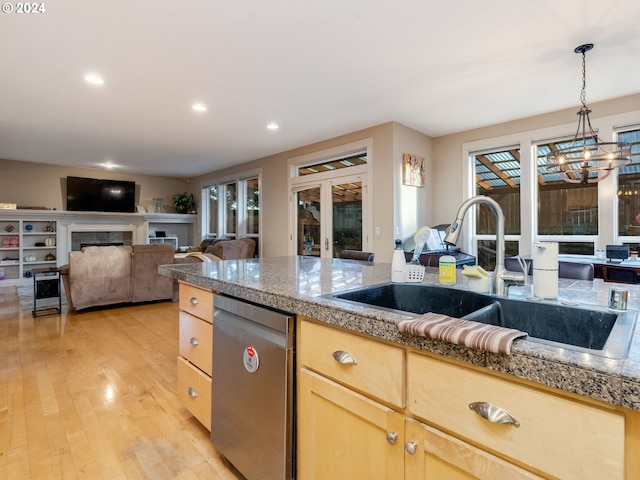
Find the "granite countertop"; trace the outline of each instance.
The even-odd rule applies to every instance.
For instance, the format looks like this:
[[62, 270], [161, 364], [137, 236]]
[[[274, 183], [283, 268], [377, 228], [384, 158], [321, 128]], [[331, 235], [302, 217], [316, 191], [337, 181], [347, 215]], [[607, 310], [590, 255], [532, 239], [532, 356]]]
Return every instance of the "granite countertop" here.
[[[159, 273], [225, 294], [284, 311], [305, 315], [327, 323], [472, 364], [612, 404], [640, 411], [640, 329], [636, 328], [628, 359], [611, 359], [523, 340], [514, 340], [510, 356], [480, 351], [438, 340], [405, 334], [398, 331], [396, 322], [409, 316], [323, 297], [328, 294], [390, 282], [391, 265], [387, 263], [365, 264], [357, 262], [307, 257], [291, 256], [285, 257], [182, 264], [159, 266]], [[559, 279], [559, 301], [568, 300], [583, 306], [594, 305], [607, 306], [609, 290], [615, 284], [596, 279], [592, 281]], [[629, 291], [628, 309], [640, 310], [640, 285], [623, 285]], [[438, 282], [438, 269], [428, 267], [423, 283], [434, 284]], [[454, 288], [467, 289], [466, 277], [457, 274], [457, 283]], [[512, 288], [517, 296], [518, 288]]]

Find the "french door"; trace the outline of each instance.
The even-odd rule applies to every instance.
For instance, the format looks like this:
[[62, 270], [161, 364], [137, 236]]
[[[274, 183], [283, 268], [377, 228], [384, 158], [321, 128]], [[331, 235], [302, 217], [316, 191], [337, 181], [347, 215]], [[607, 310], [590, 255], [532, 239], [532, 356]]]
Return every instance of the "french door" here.
[[328, 258], [338, 258], [341, 251], [346, 249], [361, 250], [369, 250], [369, 242], [365, 222], [366, 203], [363, 194], [366, 190], [366, 174], [339, 176], [325, 180], [296, 185], [292, 190], [292, 194], [295, 222], [294, 237], [295, 254]]

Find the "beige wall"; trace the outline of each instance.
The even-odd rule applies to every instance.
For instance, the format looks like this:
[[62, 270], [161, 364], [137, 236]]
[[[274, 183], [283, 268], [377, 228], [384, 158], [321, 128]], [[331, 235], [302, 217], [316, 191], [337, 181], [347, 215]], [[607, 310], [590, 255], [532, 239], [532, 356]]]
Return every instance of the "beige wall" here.
[[[9, 202], [21, 205], [64, 209], [64, 180], [67, 175], [132, 180], [139, 186], [139, 204], [151, 206], [153, 197], [164, 198], [167, 211], [171, 209], [171, 195], [188, 190], [199, 198], [201, 189], [214, 181], [246, 171], [260, 171], [262, 176], [261, 205], [261, 255], [267, 257], [289, 255], [289, 159], [371, 138], [373, 146], [369, 184], [372, 194], [372, 245], [378, 261], [390, 261], [395, 238], [408, 239], [420, 226], [450, 223], [463, 199], [462, 187], [463, 145], [469, 142], [577, 122], [576, 108], [569, 109], [432, 139], [421, 133], [395, 122], [390, 122], [193, 178], [189, 184], [186, 180], [146, 175], [135, 175], [123, 173], [0, 160], [0, 202]], [[426, 162], [426, 184], [424, 188], [410, 187], [402, 184], [402, 155], [405, 153], [423, 156]], [[591, 105], [593, 118], [640, 110], [640, 94]]]
[[0, 202], [7, 203], [15, 203], [20, 206], [29, 207], [43, 207], [50, 209], [64, 210], [66, 206], [66, 177], [71, 176], [132, 181], [136, 182], [136, 203], [152, 209], [153, 203], [153, 198], [164, 198], [163, 209], [167, 212], [173, 212], [171, 196], [176, 193], [180, 193], [188, 190], [190, 185], [183, 179], [146, 175], [140, 175], [110, 171], [76, 168], [18, 161], [0, 160]]
[[[455, 216], [458, 206], [463, 202], [463, 179], [462, 175], [463, 161], [463, 147], [465, 143], [522, 132], [527, 132], [540, 129], [573, 123], [577, 126], [578, 118], [576, 114], [579, 105], [573, 108], [486, 127], [440, 137], [433, 139], [433, 171], [434, 181], [433, 188], [434, 208], [432, 220], [432, 224], [445, 223], [451, 223]], [[591, 115], [592, 120], [602, 117], [640, 110], [640, 94], [638, 94], [589, 105], [593, 113]], [[635, 121], [640, 122], [640, 117]]]
[[[368, 185], [372, 190], [372, 245], [378, 261], [390, 261], [393, 248], [396, 226], [401, 236], [412, 235], [416, 225], [426, 222], [430, 206], [427, 199], [430, 188], [401, 187], [402, 153], [412, 153], [430, 159], [430, 139], [424, 135], [399, 124], [392, 122], [334, 138], [215, 172], [192, 179], [192, 186], [198, 184], [203, 187], [219, 179], [229, 177], [242, 172], [260, 169], [262, 173], [261, 208], [261, 256], [268, 257], [289, 255], [289, 226], [290, 216], [288, 163], [291, 158], [314, 153], [365, 139], [372, 139], [371, 172]], [[402, 195], [403, 203], [396, 202], [398, 195]], [[416, 216], [424, 217], [416, 221]]]
[[[393, 183], [394, 197], [395, 237], [404, 240], [411, 238], [418, 228], [425, 225], [432, 225], [431, 220], [433, 213], [433, 187], [434, 183], [433, 172], [432, 139], [417, 131], [396, 123], [394, 130], [393, 144], [394, 148], [393, 159], [394, 179]], [[425, 160], [425, 187], [418, 187], [403, 185], [402, 177], [403, 169], [403, 156], [406, 153], [422, 156]]]

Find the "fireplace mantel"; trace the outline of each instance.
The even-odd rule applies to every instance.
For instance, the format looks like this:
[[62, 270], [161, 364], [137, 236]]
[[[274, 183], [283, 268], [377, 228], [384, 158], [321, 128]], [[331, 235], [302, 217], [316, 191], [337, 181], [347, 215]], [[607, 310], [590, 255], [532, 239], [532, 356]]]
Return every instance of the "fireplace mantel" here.
[[[161, 230], [173, 233], [178, 237], [180, 245], [191, 245], [196, 243], [196, 231], [198, 215], [169, 213], [130, 213], [88, 212], [20, 209], [22, 210], [2, 210], [2, 216], [6, 218], [35, 218], [53, 220], [58, 221], [57, 241], [60, 255], [59, 265], [65, 264], [69, 253], [73, 247], [72, 233], [77, 232], [107, 232], [112, 234], [118, 232], [124, 233], [126, 238], [123, 243], [140, 244], [149, 243], [149, 237], [153, 237], [156, 230]], [[110, 243], [120, 243], [120, 240], [110, 240]]]

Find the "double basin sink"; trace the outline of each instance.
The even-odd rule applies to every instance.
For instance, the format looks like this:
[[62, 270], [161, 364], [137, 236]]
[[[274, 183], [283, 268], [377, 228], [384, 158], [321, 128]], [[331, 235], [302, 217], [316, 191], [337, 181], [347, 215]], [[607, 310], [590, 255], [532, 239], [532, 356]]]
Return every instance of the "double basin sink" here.
[[627, 358], [638, 314], [633, 310], [620, 312], [597, 306], [581, 307], [564, 305], [559, 303], [500, 297], [435, 285], [396, 283], [389, 283], [326, 296], [332, 299], [363, 304], [370, 307], [399, 312], [420, 314], [432, 312], [482, 323], [516, 329], [528, 333], [527, 340], [598, 356], [618, 359]]

